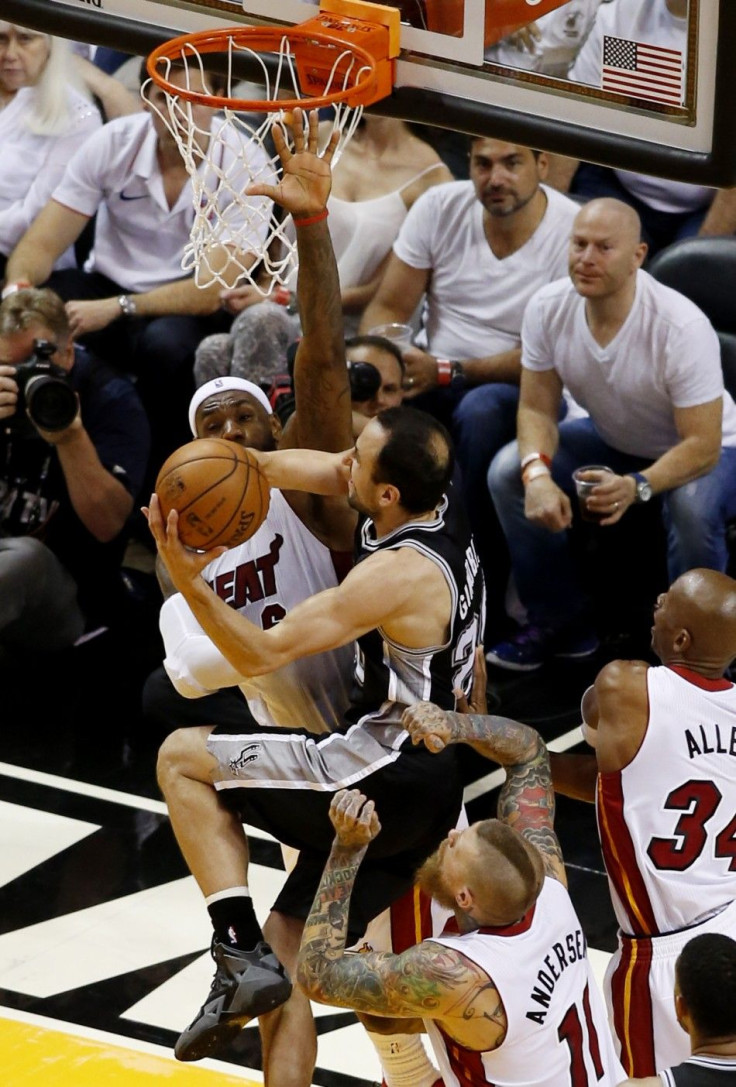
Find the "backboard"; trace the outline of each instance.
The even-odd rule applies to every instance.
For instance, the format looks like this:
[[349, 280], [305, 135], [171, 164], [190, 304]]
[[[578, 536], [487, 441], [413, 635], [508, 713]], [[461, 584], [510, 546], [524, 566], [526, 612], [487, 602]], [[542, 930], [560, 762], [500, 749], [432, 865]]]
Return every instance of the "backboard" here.
[[[491, 135], [558, 153], [679, 180], [724, 186], [736, 184], [736, 108], [730, 43], [736, 40], [736, 0], [385, 0], [401, 13], [401, 52], [396, 64], [394, 93], [371, 108], [375, 112], [467, 132]], [[315, 13], [317, 0], [3, 0], [3, 18], [66, 36], [143, 54], [173, 34], [238, 24], [289, 25], [305, 21]]]

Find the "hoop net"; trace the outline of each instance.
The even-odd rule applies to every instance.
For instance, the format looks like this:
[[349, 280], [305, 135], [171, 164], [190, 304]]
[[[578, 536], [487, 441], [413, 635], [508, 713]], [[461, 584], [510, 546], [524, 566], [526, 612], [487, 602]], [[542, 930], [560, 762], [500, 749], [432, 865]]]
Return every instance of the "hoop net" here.
[[[278, 30], [246, 27], [179, 37], [156, 50], [148, 60], [149, 78], [141, 92], [177, 144], [192, 184], [194, 217], [182, 260], [182, 271], [193, 275], [197, 285], [250, 283], [263, 293], [292, 282], [297, 268], [296, 240], [291, 218], [278, 216], [271, 199], [246, 195], [247, 186], [259, 181], [277, 186], [283, 169], [270, 140], [272, 125], [280, 124], [291, 149], [290, 111], [329, 105], [333, 115], [320, 125], [320, 145], [324, 148], [334, 130], [340, 133], [333, 166], [359, 123], [364, 104], [383, 96], [386, 90], [376, 91], [376, 62], [370, 52], [325, 34], [309, 35], [303, 29], [316, 21], [298, 27]], [[237, 97], [244, 90], [236, 73], [243, 70], [243, 58], [261, 74], [257, 85], [244, 88], [263, 95], [255, 98]], [[224, 67], [225, 90], [218, 94], [209, 93], [214, 81], [205, 64], [211, 54], [219, 54], [218, 71]], [[265, 292], [255, 279], [263, 272], [269, 281]]]

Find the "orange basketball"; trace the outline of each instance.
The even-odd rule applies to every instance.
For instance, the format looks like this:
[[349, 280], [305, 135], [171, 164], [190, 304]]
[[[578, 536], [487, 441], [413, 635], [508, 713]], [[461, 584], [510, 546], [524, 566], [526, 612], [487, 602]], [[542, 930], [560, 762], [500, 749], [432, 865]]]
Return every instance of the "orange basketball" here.
[[262, 524], [268, 512], [270, 497], [269, 487], [251, 451], [235, 443], [219, 439], [198, 439], [179, 448], [169, 457], [160, 470], [155, 487], [164, 520], [172, 508], [179, 513], [179, 537], [187, 547], [206, 550], [222, 545], [232, 547], [250, 538]]

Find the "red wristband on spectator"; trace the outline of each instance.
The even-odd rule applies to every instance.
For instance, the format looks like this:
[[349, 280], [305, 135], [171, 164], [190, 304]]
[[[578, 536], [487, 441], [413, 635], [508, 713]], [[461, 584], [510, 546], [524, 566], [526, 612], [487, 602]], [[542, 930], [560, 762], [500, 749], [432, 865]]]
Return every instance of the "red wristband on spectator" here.
[[549, 470], [551, 467], [551, 458], [547, 455], [537, 451], [535, 451], [530, 453], [522, 459], [520, 468], [522, 472], [530, 465], [536, 461], [541, 461]]
[[304, 218], [292, 218], [294, 225], [296, 228], [307, 226], [322, 221], [328, 217], [328, 210], [326, 207], [323, 211], [313, 216]]
[[450, 384], [452, 376], [452, 364], [451, 360], [439, 358], [436, 359], [437, 373], [437, 386], [447, 386]]
[[32, 284], [26, 280], [19, 280], [13, 282], [7, 283], [0, 294], [0, 298], [3, 300], [20, 290], [32, 288]]

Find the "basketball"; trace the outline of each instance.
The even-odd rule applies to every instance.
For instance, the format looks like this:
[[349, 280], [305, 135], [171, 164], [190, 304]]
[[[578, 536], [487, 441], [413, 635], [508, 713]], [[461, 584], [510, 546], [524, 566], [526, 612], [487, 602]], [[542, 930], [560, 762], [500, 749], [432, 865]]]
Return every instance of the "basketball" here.
[[252, 452], [235, 443], [220, 439], [198, 439], [179, 448], [166, 460], [159, 473], [155, 487], [164, 520], [172, 509], [177, 509], [179, 537], [188, 548], [207, 550], [219, 546], [233, 547], [250, 538], [263, 523], [269, 508], [270, 490]]

